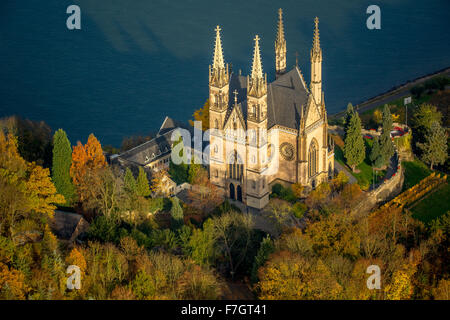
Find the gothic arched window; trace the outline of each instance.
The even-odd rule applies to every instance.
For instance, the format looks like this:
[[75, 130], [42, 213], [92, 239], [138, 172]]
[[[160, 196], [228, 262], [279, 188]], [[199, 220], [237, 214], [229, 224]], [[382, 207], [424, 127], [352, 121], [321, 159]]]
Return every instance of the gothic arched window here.
[[240, 157], [237, 153], [236, 151], [229, 156], [229, 160], [228, 177], [232, 179], [239, 180], [241, 181], [243, 177], [243, 163]]
[[215, 119], [215, 129], [218, 129], [219, 127], [218, 121], [219, 120]]
[[310, 144], [308, 155], [308, 169], [309, 177], [311, 177], [318, 173], [318, 163], [319, 159], [318, 152], [318, 147], [317, 142], [314, 138], [313, 140]]

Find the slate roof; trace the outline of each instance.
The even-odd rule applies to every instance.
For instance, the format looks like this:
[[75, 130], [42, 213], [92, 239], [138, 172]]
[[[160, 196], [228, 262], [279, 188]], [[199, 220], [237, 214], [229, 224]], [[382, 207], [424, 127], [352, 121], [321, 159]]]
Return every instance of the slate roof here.
[[[300, 126], [301, 112], [302, 104], [306, 108], [309, 93], [303, 78], [298, 68], [294, 68], [268, 85], [267, 99], [268, 107], [268, 129], [275, 125], [279, 125], [297, 130]], [[234, 90], [238, 91], [238, 101], [245, 119], [247, 116], [247, 77], [240, 75], [232, 74], [230, 81], [230, 95], [229, 99], [231, 109], [234, 104]]]
[[118, 156], [119, 159], [132, 162], [134, 164], [143, 166], [158, 159], [159, 158], [170, 154], [172, 143], [171, 138], [173, 131], [177, 128], [183, 128], [192, 131], [192, 128], [168, 117], [166, 117], [156, 137], [151, 140], [144, 143], [123, 153]]

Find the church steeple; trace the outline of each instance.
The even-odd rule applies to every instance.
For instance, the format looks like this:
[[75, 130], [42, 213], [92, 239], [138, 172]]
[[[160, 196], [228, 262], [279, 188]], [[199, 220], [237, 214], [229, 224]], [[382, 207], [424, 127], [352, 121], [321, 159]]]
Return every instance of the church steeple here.
[[212, 68], [210, 65], [210, 70], [209, 75], [210, 85], [214, 85], [216, 87], [220, 88], [228, 84], [229, 79], [228, 66], [224, 62], [222, 46], [220, 34], [221, 29], [218, 25], [215, 30], [216, 31], [215, 46], [214, 50], [213, 63]]
[[278, 26], [277, 36], [275, 42], [276, 69], [276, 76], [278, 77], [286, 72], [286, 41], [284, 35], [284, 28], [282, 15], [283, 13], [281, 7], [278, 12], [279, 15]]
[[216, 32], [215, 47], [213, 61], [213, 69], [221, 69], [225, 68], [223, 54], [220, 32], [221, 30], [219, 26], [217, 26], [215, 30]]
[[229, 92], [229, 76], [228, 65], [229, 64], [225, 65], [223, 55], [220, 33], [221, 29], [218, 25], [215, 30], [216, 32], [215, 44], [213, 60], [213, 64], [209, 66], [209, 78], [210, 96], [209, 100], [210, 108], [214, 109], [220, 112], [224, 111], [228, 108]]
[[320, 46], [319, 29], [318, 25], [320, 20], [316, 16], [315, 21], [315, 27], [314, 32], [313, 45], [311, 51], [311, 82], [310, 86], [313, 97], [317, 105], [322, 105], [322, 95], [323, 97], [322, 90], [322, 50]]
[[249, 90], [248, 94], [255, 97], [261, 97], [267, 93], [267, 74], [263, 75], [261, 59], [260, 54], [259, 41], [260, 39], [258, 35], [256, 35], [254, 41], [255, 39], [255, 44], [254, 51], [252, 68], [251, 77], [248, 78], [248, 86]]

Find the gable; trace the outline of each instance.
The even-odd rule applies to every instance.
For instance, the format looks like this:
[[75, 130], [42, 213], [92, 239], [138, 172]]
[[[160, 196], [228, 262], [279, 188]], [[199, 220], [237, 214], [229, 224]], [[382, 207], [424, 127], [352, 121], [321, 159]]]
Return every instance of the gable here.
[[313, 98], [310, 94], [308, 101], [306, 110], [305, 115], [305, 126], [306, 128], [321, 119], [321, 113], [319, 109], [319, 106], [315, 103]]

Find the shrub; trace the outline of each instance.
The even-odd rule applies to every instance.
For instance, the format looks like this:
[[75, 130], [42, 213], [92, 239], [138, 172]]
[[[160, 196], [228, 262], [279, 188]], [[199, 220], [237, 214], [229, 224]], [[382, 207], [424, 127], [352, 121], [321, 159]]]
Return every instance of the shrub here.
[[306, 213], [307, 208], [306, 204], [302, 202], [296, 202], [293, 206], [293, 210], [292, 208], [293, 213], [296, 218], [301, 219], [304, 215], [305, 211]]

